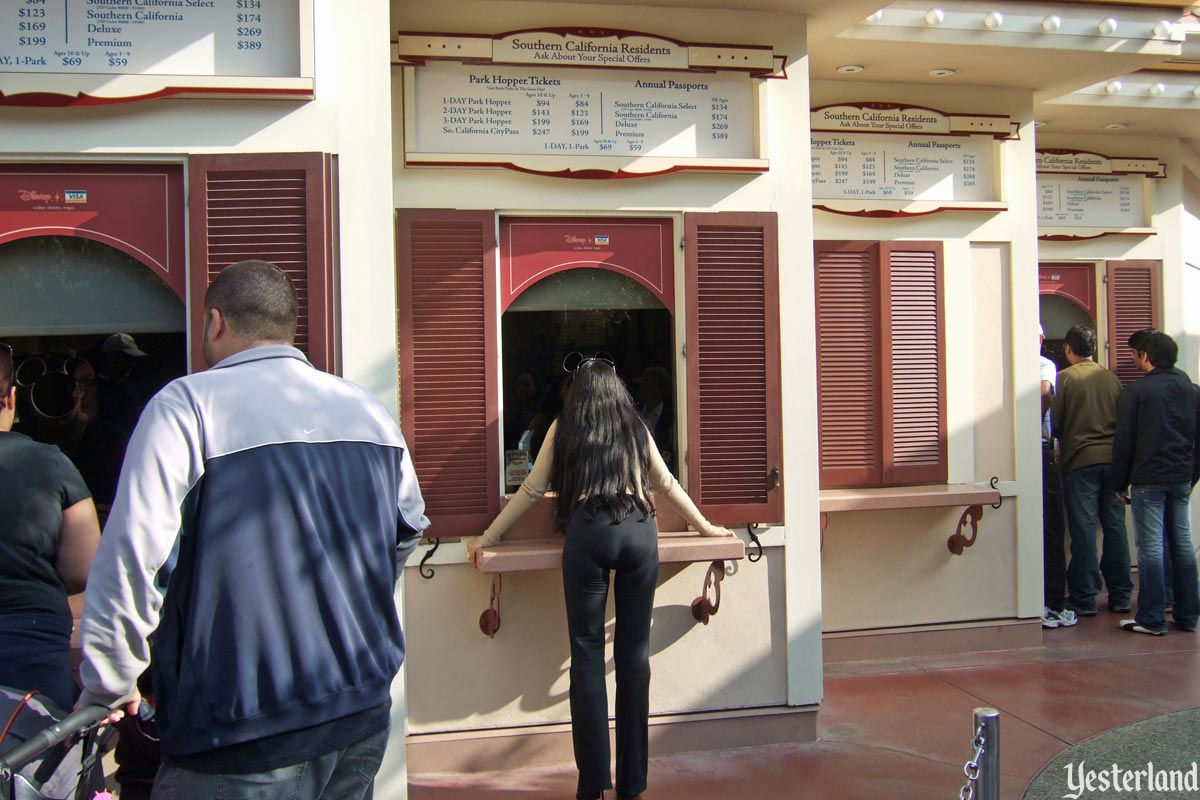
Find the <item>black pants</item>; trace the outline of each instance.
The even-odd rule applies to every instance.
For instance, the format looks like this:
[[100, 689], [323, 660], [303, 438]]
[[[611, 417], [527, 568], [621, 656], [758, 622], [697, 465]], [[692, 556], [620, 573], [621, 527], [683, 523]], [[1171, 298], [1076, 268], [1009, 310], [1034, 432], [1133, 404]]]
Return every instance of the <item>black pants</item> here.
[[1042, 452], [1043, 514], [1044, 599], [1044, 605], [1054, 611], [1063, 611], [1065, 602], [1066, 566], [1065, 543], [1065, 526], [1063, 496], [1063, 483], [1060, 468], [1054, 456], [1053, 447], [1043, 443]]
[[649, 661], [649, 636], [658, 569], [657, 527], [652, 517], [644, 519], [638, 511], [618, 524], [607, 510], [599, 510], [591, 521], [580, 507], [568, 522], [563, 555], [564, 592], [571, 649], [570, 698], [574, 752], [579, 775], [578, 791], [592, 793], [612, 788], [605, 672], [605, 612], [610, 571], [614, 571], [615, 610], [614, 660], [616, 677], [616, 779], [618, 795], [634, 796], [646, 788], [648, 763]]
[[0, 615], [0, 685], [22, 691], [36, 690], [55, 704], [64, 716], [71, 711], [79, 692], [74, 681], [71, 663], [71, 639], [73, 624], [71, 617], [45, 613], [13, 613]]

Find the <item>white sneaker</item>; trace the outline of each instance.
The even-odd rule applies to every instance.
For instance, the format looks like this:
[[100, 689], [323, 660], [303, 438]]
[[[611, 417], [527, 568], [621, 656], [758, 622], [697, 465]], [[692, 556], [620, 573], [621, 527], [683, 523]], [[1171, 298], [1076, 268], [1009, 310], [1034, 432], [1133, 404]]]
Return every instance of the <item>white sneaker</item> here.
[[1044, 607], [1042, 618], [1042, 628], [1053, 629], [1059, 627], [1061, 623], [1058, 615], [1048, 607]]
[[1056, 614], [1059, 623], [1059, 627], [1068, 627], [1075, 626], [1078, 622], [1078, 616], [1073, 610], [1065, 609], [1060, 612], [1051, 612]]

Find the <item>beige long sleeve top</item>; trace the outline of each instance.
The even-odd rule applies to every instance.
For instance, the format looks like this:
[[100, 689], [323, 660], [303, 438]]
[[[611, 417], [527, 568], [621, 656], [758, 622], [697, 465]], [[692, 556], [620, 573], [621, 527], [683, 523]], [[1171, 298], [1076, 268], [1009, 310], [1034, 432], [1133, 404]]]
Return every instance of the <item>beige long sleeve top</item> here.
[[[553, 466], [554, 438], [558, 427], [556, 420], [550, 426], [536, 460], [530, 472], [518, 490], [479, 539], [479, 546], [484, 547], [495, 545], [518, 519], [544, 496], [548, 488]], [[712, 525], [702, 514], [668, 469], [652, 439], [649, 443], [650, 460], [649, 471], [649, 482], [652, 489], [657, 495], [671, 503], [690, 525], [704, 536], [721, 535], [721, 529]]]

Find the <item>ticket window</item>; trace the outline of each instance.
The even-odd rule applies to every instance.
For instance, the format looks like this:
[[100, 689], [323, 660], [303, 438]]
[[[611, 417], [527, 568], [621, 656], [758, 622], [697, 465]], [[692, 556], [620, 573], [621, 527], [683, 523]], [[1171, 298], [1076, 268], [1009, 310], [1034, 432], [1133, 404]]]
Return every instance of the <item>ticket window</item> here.
[[[607, 345], [626, 380], [652, 355], [661, 359], [675, 390], [670, 409], [676, 413], [675, 465], [697, 505], [708, 519], [730, 525], [782, 522], [782, 451], [777, 216], [766, 212], [687, 212], [676, 218], [562, 218], [508, 217], [489, 210], [397, 209], [397, 308], [401, 418], [434, 528], [427, 534], [436, 537], [476, 536], [503, 507], [504, 403], [526, 365], [504, 354], [519, 351], [521, 337], [510, 330], [526, 314], [535, 333], [537, 314], [546, 312], [544, 352], [558, 349], [552, 325], [555, 314], [577, 322], [562, 327], [571, 331], [602, 317], [599, 312], [629, 312], [629, 326], [646, 326], [646, 310], [596, 302], [586, 309], [521, 310], [520, 297], [559, 274], [615, 275], [648, 290], [670, 322], [641, 337], [614, 337]], [[549, 515], [522, 524], [531, 531], [542, 526], [548, 536], [552, 522]], [[685, 377], [681, 331], [688, 330]], [[684, 523], [660, 519], [661, 531]]]
[[502, 437], [504, 452], [505, 491], [513, 492], [538, 454], [548, 426], [557, 414], [570, 379], [569, 369], [582, 357], [607, 353], [654, 435], [657, 446], [673, 472], [678, 473], [680, 399], [677, 395], [673, 315], [671, 309], [671, 220], [507, 219], [501, 221], [501, 272], [505, 306], [501, 318]]
[[573, 269], [544, 278], [521, 295], [502, 316], [501, 348], [503, 396], [502, 436], [505, 450], [506, 490], [512, 492], [521, 480], [522, 451], [531, 462], [537, 455], [548, 426], [558, 412], [571, 376], [567, 369], [581, 356], [608, 354], [646, 420], [654, 423], [653, 431], [661, 453], [673, 471], [677, 471], [678, 431], [676, 424], [678, 400], [674, 395], [673, 323], [671, 313], [649, 291], [631, 279], [606, 269]]

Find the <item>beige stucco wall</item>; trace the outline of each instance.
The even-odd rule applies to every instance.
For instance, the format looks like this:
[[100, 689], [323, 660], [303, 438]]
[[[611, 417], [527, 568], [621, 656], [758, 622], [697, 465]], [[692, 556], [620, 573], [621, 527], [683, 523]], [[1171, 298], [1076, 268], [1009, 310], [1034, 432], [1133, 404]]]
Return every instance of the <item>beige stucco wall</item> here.
[[954, 114], [1006, 114], [1021, 127], [1021, 138], [997, 144], [996, 185], [1009, 210], [997, 212], [945, 212], [901, 219], [870, 219], [815, 211], [815, 239], [942, 240], [945, 260], [946, 373], [949, 482], [986, 484], [995, 476], [1004, 499], [1001, 510], [985, 507], [978, 542], [961, 556], [951, 556], [945, 544], [964, 508], [832, 514], [825, 534], [823, 607], [827, 632], [961, 621], [1036, 617], [1041, 612], [1041, 494], [1038, 426], [1036, 222], [1032, 199], [1035, 195], [1031, 115], [1032, 99], [1028, 92], [977, 87], [939, 87], [874, 83], [813, 81], [813, 106], [842, 102], [895, 102], [923, 106]]
[[[410, 653], [408, 669], [410, 734], [568, 721], [567, 699], [569, 659], [561, 572], [551, 571], [505, 574], [500, 604], [502, 627], [493, 640], [480, 633], [478, 615], [488, 606], [492, 580], [466, 565], [439, 567], [434, 578], [425, 582], [409, 571], [406, 605]], [[781, 551], [774, 547], [759, 564], [737, 563], [737, 573], [724, 579], [721, 609], [706, 627], [692, 619], [690, 603], [700, 592], [708, 564], [662, 566], [651, 632], [652, 714], [783, 704], [786, 698], [785, 633], [781, 615], [783, 584]], [[606, 636], [611, 647], [613, 631], [612, 600], [610, 595]], [[614, 697], [611, 655], [608, 668], [610, 706]]]
[[[795, 145], [806, 140], [808, 98], [803, 17], [752, 13], [544, 3], [448, 2], [433, 4], [393, 3], [393, 29], [486, 34], [536, 27], [581, 26], [637, 30], [687, 41], [764, 44], [789, 57], [788, 80], [766, 81], [770, 172], [758, 176], [692, 173], [619, 181], [563, 180], [494, 169], [404, 168], [402, 144], [402, 68], [393, 68], [394, 196], [396, 207], [484, 208], [509, 213], [650, 213], [677, 218], [691, 210], [776, 211], [779, 215], [780, 299], [790, 313], [783, 314], [784, 491], [786, 527], [765, 532], [768, 556], [758, 563], [740, 562], [737, 573], [725, 579], [721, 611], [707, 627], [693, 621], [687, 606], [700, 592], [706, 565], [664, 568], [654, 615], [651, 702], [654, 713], [818, 702], [821, 694], [820, 590], [815, 459], [815, 397], [811, 311], [813, 301], [808, 151]], [[466, 566], [461, 543], [442, 545], [437, 576], [426, 582], [407, 569], [405, 605], [411, 659], [408, 674], [411, 733], [567, 721], [567, 651], [560, 572], [505, 575], [502, 599], [503, 627], [493, 641], [479, 633], [478, 618], [488, 601], [492, 579]], [[676, 286], [682, 288], [682, 257], [676, 263]]]

